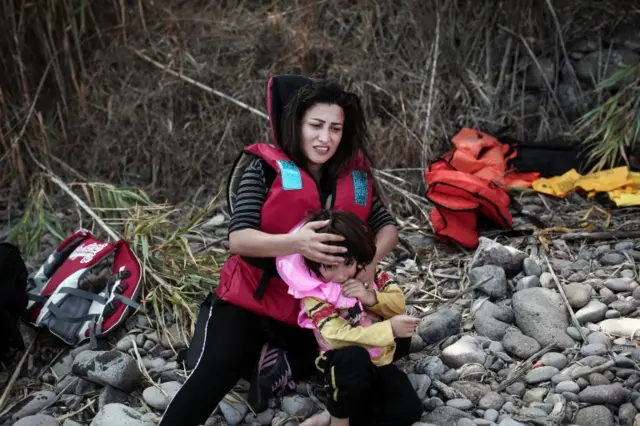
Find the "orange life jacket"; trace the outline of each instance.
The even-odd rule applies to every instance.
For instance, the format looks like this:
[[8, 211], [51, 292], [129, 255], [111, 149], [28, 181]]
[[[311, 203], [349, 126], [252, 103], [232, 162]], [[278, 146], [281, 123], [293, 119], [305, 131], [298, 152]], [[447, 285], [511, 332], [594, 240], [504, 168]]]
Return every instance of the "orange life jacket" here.
[[443, 160], [448, 162], [454, 169], [493, 182], [506, 188], [519, 187], [529, 187], [541, 175], [537, 172], [521, 173], [514, 171], [513, 167], [509, 165], [509, 160], [516, 158], [518, 151], [517, 145], [502, 144], [498, 139], [485, 133], [469, 128], [462, 128], [452, 139], [454, 149], [442, 156]]
[[425, 173], [425, 180], [428, 186], [426, 197], [435, 206], [430, 213], [430, 219], [436, 233], [436, 237], [442, 241], [452, 240], [467, 248], [475, 248], [478, 244], [478, 215], [481, 215], [504, 230], [512, 227], [512, 217], [508, 209], [510, 201], [508, 194], [502, 189], [494, 184], [482, 178], [455, 170], [448, 162], [442, 160], [431, 165]]
[[538, 172], [522, 173], [515, 172], [509, 161], [517, 156], [517, 146], [502, 143], [491, 135], [469, 128], [463, 128], [451, 139], [455, 148], [445, 154], [425, 171], [425, 180], [428, 186], [426, 196], [434, 206], [430, 214], [430, 218], [437, 238], [444, 241], [452, 240], [465, 247], [474, 248], [478, 245], [479, 218], [486, 219], [503, 230], [512, 227], [512, 217], [508, 209], [510, 199], [504, 188], [521, 187], [530, 187], [532, 182], [540, 176]]

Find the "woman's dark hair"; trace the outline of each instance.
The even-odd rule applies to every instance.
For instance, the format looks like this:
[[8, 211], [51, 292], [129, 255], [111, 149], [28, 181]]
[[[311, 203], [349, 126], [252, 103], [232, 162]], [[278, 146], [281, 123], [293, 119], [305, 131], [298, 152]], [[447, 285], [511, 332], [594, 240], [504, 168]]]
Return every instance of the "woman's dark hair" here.
[[302, 150], [301, 143], [301, 121], [308, 108], [318, 103], [336, 104], [344, 110], [344, 121], [342, 139], [333, 157], [325, 164], [324, 171], [330, 178], [335, 179], [344, 166], [353, 159], [359, 149], [370, 163], [373, 163], [367, 149], [369, 141], [369, 135], [366, 121], [360, 101], [357, 95], [346, 91], [336, 84], [326, 80], [314, 80], [309, 84], [301, 87], [284, 108], [281, 120], [281, 134], [278, 142], [283, 152], [298, 165], [307, 171], [307, 160]]
[[[341, 210], [322, 210], [311, 215], [307, 218], [307, 222], [329, 220], [328, 225], [315, 231], [319, 233], [330, 233], [340, 235], [344, 237], [344, 241], [338, 242], [326, 242], [324, 244], [342, 246], [347, 248], [347, 252], [337, 255], [345, 258], [345, 264], [350, 264], [355, 261], [359, 270], [372, 262], [376, 254], [375, 235], [371, 230], [369, 226], [353, 213]], [[305, 258], [304, 260], [307, 267], [317, 276], [321, 276], [320, 270], [321, 264]]]

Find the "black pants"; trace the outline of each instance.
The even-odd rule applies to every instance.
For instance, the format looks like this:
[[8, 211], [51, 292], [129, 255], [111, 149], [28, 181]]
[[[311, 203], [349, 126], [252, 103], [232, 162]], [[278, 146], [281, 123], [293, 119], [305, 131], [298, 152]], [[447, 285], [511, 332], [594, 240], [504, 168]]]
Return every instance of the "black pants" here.
[[[319, 359], [318, 368], [329, 391], [329, 399], [327, 406], [329, 413], [336, 418], [350, 418], [350, 426], [410, 426], [419, 421], [423, 411], [422, 404], [408, 377], [393, 364], [378, 367], [373, 364], [365, 348], [358, 346], [349, 346], [340, 349], [328, 351]], [[404, 355], [404, 350], [408, 348], [408, 341], [402, 341], [402, 351], [395, 353], [394, 361]]]
[[314, 362], [319, 353], [317, 343], [311, 330], [296, 327], [277, 321], [269, 319], [223, 301], [217, 300], [211, 306], [201, 355], [195, 367], [186, 381], [170, 403], [158, 426], [194, 426], [204, 424], [217, 405], [242, 377], [249, 378], [258, 361], [262, 345], [268, 341], [274, 345], [287, 351], [287, 356], [294, 380], [299, 380], [316, 374]]

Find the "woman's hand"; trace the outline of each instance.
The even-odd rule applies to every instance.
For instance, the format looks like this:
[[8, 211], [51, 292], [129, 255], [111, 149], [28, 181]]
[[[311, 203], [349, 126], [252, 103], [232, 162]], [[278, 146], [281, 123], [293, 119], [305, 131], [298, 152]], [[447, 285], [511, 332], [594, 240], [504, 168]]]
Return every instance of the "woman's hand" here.
[[324, 221], [314, 221], [306, 224], [293, 234], [291, 234], [294, 241], [295, 251], [306, 258], [321, 264], [333, 265], [338, 264], [343, 261], [342, 257], [330, 255], [333, 253], [343, 253], [347, 251], [346, 247], [323, 244], [326, 242], [339, 242], [344, 240], [344, 237], [339, 235], [326, 233], [318, 233], [314, 231], [330, 224], [328, 219]]
[[361, 301], [364, 305], [369, 306], [373, 306], [377, 304], [377, 299], [376, 295], [374, 291], [368, 289], [360, 280], [354, 279], [350, 279], [342, 284], [342, 295], [346, 297], [352, 297], [356, 298]]

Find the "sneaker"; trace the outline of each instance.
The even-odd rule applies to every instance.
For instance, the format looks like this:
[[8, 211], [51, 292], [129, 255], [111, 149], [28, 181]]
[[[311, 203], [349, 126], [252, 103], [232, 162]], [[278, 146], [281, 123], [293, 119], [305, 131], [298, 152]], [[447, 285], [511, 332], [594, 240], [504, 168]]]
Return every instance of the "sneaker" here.
[[286, 389], [295, 390], [295, 384], [292, 380], [291, 370], [284, 350], [265, 344], [262, 348], [261, 353], [257, 367], [253, 375], [248, 396], [248, 402], [256, 413], [265, 411], [268, 407], [269, 398]]

